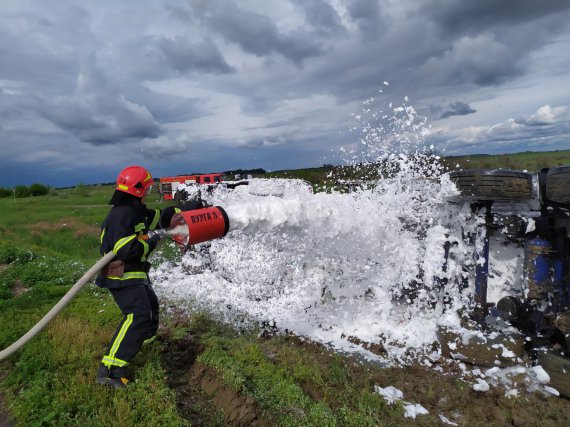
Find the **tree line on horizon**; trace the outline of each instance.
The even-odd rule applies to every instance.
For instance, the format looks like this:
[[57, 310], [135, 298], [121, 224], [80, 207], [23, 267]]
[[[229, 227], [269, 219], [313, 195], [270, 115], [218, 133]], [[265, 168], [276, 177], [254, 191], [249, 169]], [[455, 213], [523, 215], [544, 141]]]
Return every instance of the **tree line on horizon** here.
[[0, 198], [5, 198], [10, 197], [21, 198], [33, 196], [38, 196], [47, 195], [51, 191], [51, 187], [39, 183], [35, 183], [29, 186], [22, 185], [18, 185], [12, 188], [4, 188], [0, 187]]

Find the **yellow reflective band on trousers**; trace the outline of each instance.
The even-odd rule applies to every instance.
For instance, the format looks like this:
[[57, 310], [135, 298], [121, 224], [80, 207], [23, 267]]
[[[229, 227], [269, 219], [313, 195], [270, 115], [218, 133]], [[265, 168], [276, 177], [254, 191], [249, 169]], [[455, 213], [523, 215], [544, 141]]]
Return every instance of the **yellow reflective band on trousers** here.
[[[116, 358], [115, 356], [127, 332], [133, 321], [134, 316], [133, 313], [127, 314], [127, 316], [123, 324], [112, 345], [108, 355], [104, 356], [102, 360], [102, 363], [108, 366], [124, 366], [128, 363]], [[120, 365], [115, 362], [124, 364]]]
[[140, 279], [148, 279], [148, 276], [146, 272], [140, 271], [135, 271], [133, 272], [128, 272], [124, 273], [122, 277], [112, 276], [108, 276], [107, 279], [118, 280]]
[[107, 356], [103, 356], [102, 363], [108, 367], [116, 366], [119, 367], [123, 367], [128, 365], [128, 362], [115, 358], [111, 358]]
[[120, 249], [132, 240], [136, 238], [136, 234], [134, 234], [129, 236], [128, 236], [121, 239], [117, 241], [115, 245], [114, 244], [113, 253], [114, 251], [116, 255]]
[[103, 239], [105, 234], [106, 229], [103, 229], [100, 236], [100, 241], [101, 245], [103, 243]]
[[160, 217], [160, 210], [158, 209], [154, 209], [155, 213], [155, 215], [149, 227], [150, 230], [154, 230], [158, 224]]

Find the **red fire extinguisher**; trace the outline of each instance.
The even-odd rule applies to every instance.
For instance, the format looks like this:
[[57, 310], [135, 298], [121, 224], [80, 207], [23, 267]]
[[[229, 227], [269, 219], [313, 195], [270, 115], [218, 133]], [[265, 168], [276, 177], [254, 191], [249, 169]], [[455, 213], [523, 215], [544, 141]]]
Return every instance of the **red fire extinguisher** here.
[[175, 241], [182, 246], [188, 246], [207, 241], [223, 237], [226, 235], [229, 229], [229, 220], [227, 215], [223, 208], [216, 206], [181, 212], [174, 215], [171, 220], [170, 227], [174, 242]]

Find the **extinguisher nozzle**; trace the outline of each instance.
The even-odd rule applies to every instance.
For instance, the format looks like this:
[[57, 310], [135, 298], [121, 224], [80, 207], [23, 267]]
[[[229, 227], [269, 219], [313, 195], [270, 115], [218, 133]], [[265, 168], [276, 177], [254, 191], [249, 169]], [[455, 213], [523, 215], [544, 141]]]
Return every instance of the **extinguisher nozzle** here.
[[188, 227], [184, 224], [179, 224], [167, 230], [167, 234], [172, 237], [173, 240], [178, 244], [182, 246], [187, 246], [189, 239], [189, 232]]

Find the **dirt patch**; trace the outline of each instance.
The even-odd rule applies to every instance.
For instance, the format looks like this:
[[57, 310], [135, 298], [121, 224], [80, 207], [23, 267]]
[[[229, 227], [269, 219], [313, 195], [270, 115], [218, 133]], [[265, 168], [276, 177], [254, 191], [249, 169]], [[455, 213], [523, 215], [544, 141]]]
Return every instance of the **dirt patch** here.
[[300, 385], [303, 391], [312, 399], [316, 402], [319, 402], [323, 400], [323, 394], [319, 387], [313, 382], [309, 380], [305, 380], [301, 381]]
[[28, 227], [31, 229], [31, 234], [37, 236], [46, 231], [52, 231], [69, 230], [73, 231], [73, 237], [76, 238], [86, 235], [98, 235], [100, 231], [99, 227], [94, 225], [87, 225], [80, 222], [76, 219], [71, 217], [61, 219], [56, 222], [48, 222], [44, 221], [32, 224]]
[[29, 291], [29, 288], [26, 288], [23, 283], [19, 280], [16, 280], [13, 285], [12, 292], [13, 296], [17, 298]]
[[219, 380], [214, 372], [204, 365], [198, 363], [193, 365], [190, 373], [192, 381], [200, 385], [201, 389], [211, 398], [215, 407], [222, 410], [224, 414], [226, 422], [228, 426], [237, 426], [268, 427], [272, 424], [260, 419], [260, 411], [254, 398], [247, 396], [243, 396]]
[[219, 424], [222, 420], [230, 427], [244, 426], [263, 427], [270, 425], [260, 419], [261, 412], [253, 398], [241, 395], [218, 379], [213, 371], [201, 364], [195, 362], [197, 357], [203, 350], [196, 335], [188, 335], [183, 338], [173, 342], [169, 340], [163, 358], [168, 374], [168, 385], [177, 393], [177, 405], [181, 415], [191, 422], [192, 426], [209, 426]]
[[[12, 293], [15, 298], [19, 297], [25, 293], [28, 292], [29, 288], [26, 288], [23, 283], [19, 280], [16, 280], [12, 288]], [[10, 266], [8, 264], [0, 264], [0, 272], [1, 272], [5, 270]]]
[[381, 356], [385, 356], [387, 354], [386, 351], [382, 345], [378, 343], [373, 343], [367, 342], [362, 340], [357, 337], [353, 336], [345, 337], [347, 336], [342, 335], [341, 338], [346, 338], [347, 341], [352, 343], [358, 345], [374, 354]]

